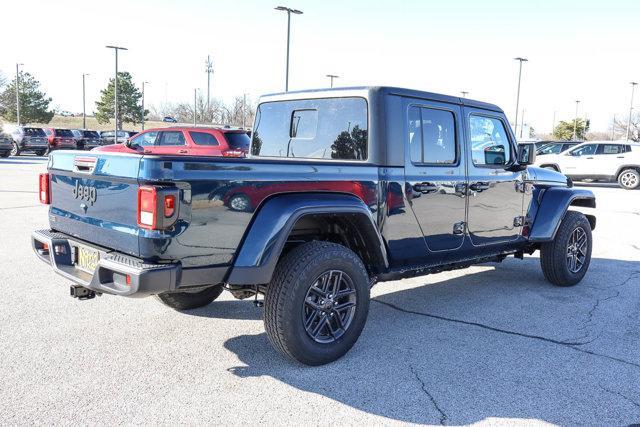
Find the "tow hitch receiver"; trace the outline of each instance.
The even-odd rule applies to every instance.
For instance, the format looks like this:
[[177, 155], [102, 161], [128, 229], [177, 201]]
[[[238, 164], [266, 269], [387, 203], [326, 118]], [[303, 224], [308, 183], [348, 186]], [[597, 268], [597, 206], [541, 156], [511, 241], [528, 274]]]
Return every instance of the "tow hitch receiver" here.
[[95, 291], [89, 289], [79, 285], [70, 285], [70, 294], [73, 298], [77, 298], [81, 300], [86, 300], [94, 298], [96, 295]]

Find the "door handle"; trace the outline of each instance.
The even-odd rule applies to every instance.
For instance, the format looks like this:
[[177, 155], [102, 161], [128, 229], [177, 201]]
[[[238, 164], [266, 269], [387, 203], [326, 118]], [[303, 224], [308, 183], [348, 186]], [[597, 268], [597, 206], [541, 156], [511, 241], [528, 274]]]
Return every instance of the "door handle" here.
[[479, 182], [478, 182], [471, 184], [469, 187], [469, 189], [473, 191], [480, 192], [486, 190], [488, 190], [490, 187], [489, 183]]
[[418, 192], [425, 194], [429, 193], [434, 192], [437, 190], [437, 186], [432, 184], [428, 182], [424, 182], [422, 183], [418, 183], [413, 186], [413, 189]]
[[181, 154], [186, 154], [187, 152], [187, 150], [185, 149], [180, 149], [178, 152]]
[[623, 159], [626, 157], [622, 156], [617, 156], [618, 159]]
[[593, 157], [586, 157], [586, 159], [593, 159]]

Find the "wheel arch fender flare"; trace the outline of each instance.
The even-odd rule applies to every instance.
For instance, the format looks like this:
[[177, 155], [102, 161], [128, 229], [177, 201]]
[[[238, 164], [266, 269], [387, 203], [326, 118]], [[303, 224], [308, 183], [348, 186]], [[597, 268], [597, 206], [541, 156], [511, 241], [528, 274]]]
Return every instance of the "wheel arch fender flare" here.
[[[592, 191], [585, 189], [562, 187], [552, 187], [544, 190], [541, 200], [537, 209], [529, 237], [529, 240], [533, 242], [545, 242], [553, 240], [561, 222], [570, 206], [596, 208], [596, 201], [595, 196]], [[595, 228], [596, 222], [595, 216], [590, 214], [585, 214], [591, 226], [591, 230]]]
[[640, 172], [640, 165], [636, 164], [637, 165], [630, 164], [628, 165], [620, 166], [617, 170], [616, 174], [615, 175], [616, 180], [617, 180], [622, 172], [626, 170], [631, 169], [637, 171], [639, 174]]
[[243, 285], [264, 284], [270, 281], [287, 239], [298, 220], [307, 215], [330, 215], [353, 214], [358, 217], [370, 242], [376, 242], [366, 249], [372, 251], [384, 264], [384, 268], [388, 267], [388, 259], [384, 241], [377, 227], [374, 215], [362, 200], [352, 195], [333, 193], [298, 193], [294, 194], [277, 195], [264, 202], [254, 216], [243, 238], [227, 280], [227, 284]]

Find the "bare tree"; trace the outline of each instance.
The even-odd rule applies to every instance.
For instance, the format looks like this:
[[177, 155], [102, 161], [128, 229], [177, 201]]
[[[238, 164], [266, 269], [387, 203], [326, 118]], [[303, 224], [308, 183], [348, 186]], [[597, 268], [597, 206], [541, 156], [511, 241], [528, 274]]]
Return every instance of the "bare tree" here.
[[[614, 139], [625, 139], [627, 134], [628, 120], [622, 120], [615, 118], [613, 122], [613, 131]], [[632, 115], [631, 122], [631, 126], [629, 134], [629, 139], [636, 142], [640, 142], [640, 113], [636, 113]]]
[[[244, 113], [245, 117], [245, 122], [247, 126], [251, 126], [255, 113], [255, 107], [248, 99], [245, 107], [244, 102], [244, 97], [240, 96], [236, 96], [228, 105], [218, 99], [213, 98], [207, 107], [207, 103], [206, 96], [198, 93], [195, 104], [198, 124], [219, 125], [242, 126]], [[193, 123], [194, 103], [178, 103], [176, 104], [166, 104], [160, 109], [151, 106], [151, 117], [161, 118], [165, 116], [170, 116], [174, 118], [179, 122]]]

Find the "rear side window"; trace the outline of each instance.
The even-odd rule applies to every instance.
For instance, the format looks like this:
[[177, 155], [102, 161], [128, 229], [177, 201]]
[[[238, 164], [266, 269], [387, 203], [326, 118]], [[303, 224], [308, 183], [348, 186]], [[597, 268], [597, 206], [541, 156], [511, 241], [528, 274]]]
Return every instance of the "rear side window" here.
[[210, 133], [202, 132], [190, 131], [189, 134], [191, 138], [196, 145], [215, 146], [219, 145], [218, 141], [214, 135]]
[[409, 129], [411, 162], [416, 163], [442, 165], [452, 164], [456, 162], [456, 147], [454, 115], [451, 111], [419, 107], [410, 107], [409, 116]]
[[573, 156], [580, 156], [591, 155], [595, 154], [597, 149], [597, 145], [593, 144], [589, 144], [589, 145], [582, 146], [571, 150], [569, 153]]
[[176, 146], [185, 145], [185, 139], [183, 133], [180, 131], [164, 131], [160, 133], [158, 140], [157, 145], [162, 146]]
[[506, 130], [503, 122], [497, 118], [484, 116], [471, 115], [469, 121], [470, 135], [472, 154], [472, 160], [475, 166], [499, 166], [508, 164], [511, 158], [510, 149], [510, 145]]
[[601, 144], [599, 147], [597, 155], [598, 154], [620, 154], [625, 152], [625, 147], [622, 145], [605, 144]]
[[345, 98], [329, 98], [262, 103], [258, 108], [251, 146], [252, 155], [267, 157], [283, 157], [315, 159], [354, 160], [367, 160], [368, 136], [367, 104], [364, 98], [349, 97]]
[[227, 141], [229, 148], [233, 149], [237, 149], [245, 151], [249, 150], [251, 140], [249, 136], [244, 132], [228, 132], [230, 133], [225, 133], [225, 137]]

